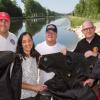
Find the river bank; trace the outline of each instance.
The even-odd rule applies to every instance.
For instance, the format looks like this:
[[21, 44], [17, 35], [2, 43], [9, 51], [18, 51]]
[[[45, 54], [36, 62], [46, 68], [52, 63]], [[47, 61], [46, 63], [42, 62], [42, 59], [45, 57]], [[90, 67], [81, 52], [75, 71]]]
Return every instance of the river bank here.
[[100, 20], [92, 19], [85, 18], [77, 17], [70, 16], [69, 19], [70, 17], [71, 23], [71, 31], [73, 31], [77, 34], [80, 39], [82, 39], [84, 36], [81, 31], [82, 27], [82, 25], [81, 27], [82, 23], [86, 20], [90, 20], [93, 21], [93, 22], [96, 27], [96, 34], [97, 32], [100, 36]]

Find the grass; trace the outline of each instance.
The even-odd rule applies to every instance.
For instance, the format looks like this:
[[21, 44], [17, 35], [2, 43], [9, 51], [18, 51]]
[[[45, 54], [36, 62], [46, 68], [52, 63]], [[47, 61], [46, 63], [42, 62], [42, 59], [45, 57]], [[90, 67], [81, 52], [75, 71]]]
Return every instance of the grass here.
[[82, 23], [86, 20], [90, 20], [94, 22], [98, 22], [99, 21], [100, 23], [100, 20], [92, 19], [87, 18], [83, 17], [71, 16], [69, 16], [71, 23], [71, 27], [76, 28], [78, 26], [82, 25]]

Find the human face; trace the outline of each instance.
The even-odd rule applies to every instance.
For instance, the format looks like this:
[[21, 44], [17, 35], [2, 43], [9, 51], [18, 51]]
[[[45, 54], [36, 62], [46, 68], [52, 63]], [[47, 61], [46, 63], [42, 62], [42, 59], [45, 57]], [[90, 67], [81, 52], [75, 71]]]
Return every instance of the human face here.
[[48, 44], [52, 44], [52, 45], [56, 43], [57, 33], [52, 31], [53, 30], [50, 30], [46, 32], [46, 41]]
[[23, 36], [22, 40], [22, 44], [23, 50], [26, 55], [30, 55], [31, 50], [33, 46], [33, 42], [31, 38], [28, 34], [27, 34]]
[[95, 27], [91, 21], [85, 21], [82, 26], [82, 32], [84, 35], [86, 39], [92, 39], [94, 37], [95, 33]]
[[92, 39], [94, 37], [95, 33], [95, 27], [93, 26], [94, 27], [89, 27], [82, 30], [82, 32], [84, 35], [86, 39]]
[[10, 25], [10, 21], [8, 21], [4, 19], [0, 19], [0, 34], [4, 34], [8, 32], [9, 30]]

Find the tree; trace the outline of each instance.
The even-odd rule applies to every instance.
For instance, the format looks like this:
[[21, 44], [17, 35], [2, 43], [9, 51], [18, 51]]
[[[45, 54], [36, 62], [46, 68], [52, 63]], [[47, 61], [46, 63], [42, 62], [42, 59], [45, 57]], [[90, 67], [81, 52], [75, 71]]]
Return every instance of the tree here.
[[[46, 8], [42, 7], [39, 3], [33, 0], [22, 0], [23, 4], [24, 2], [25, 9], [25, 13], [27, 17], [43, 17], [47, 16], [47, 11]], [[54, 15], [58, 13], [53, 12], [49, 10], [48, 11], [49, 14], [48, 15]]]
[[[0, 5], [0, 11], [4, 11], [9, 13], [11, 16], [12, 17], [22, 17], [23, 15], [22, 14], [22, 10], [16, 6], [16, 5], [11, 2], [11, 0], [1, 0]], [[12, 12], [12, 10], [13, 10], [13, 11]]]
[[94, 18], [98, 16], [99, 13], [100, 15], [100, 0], [80, 0], [79, 4], [77, 4], [74, 11], [75, 13], [75, 15], [81, 16], [85, 16], [90, 17], [90, 16]]

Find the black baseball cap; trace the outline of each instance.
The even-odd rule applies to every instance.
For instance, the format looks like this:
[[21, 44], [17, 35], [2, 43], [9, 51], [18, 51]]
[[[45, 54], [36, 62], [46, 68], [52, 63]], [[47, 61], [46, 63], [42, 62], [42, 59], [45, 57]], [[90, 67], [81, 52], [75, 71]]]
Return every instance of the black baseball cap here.
[[52, 24], [48, 24], [50, 25], [47, 25], [46, 30], [47, 33], [49, 30], [53, 30], [52, 31], [57, 33], [57, 29], [56, 25]]

